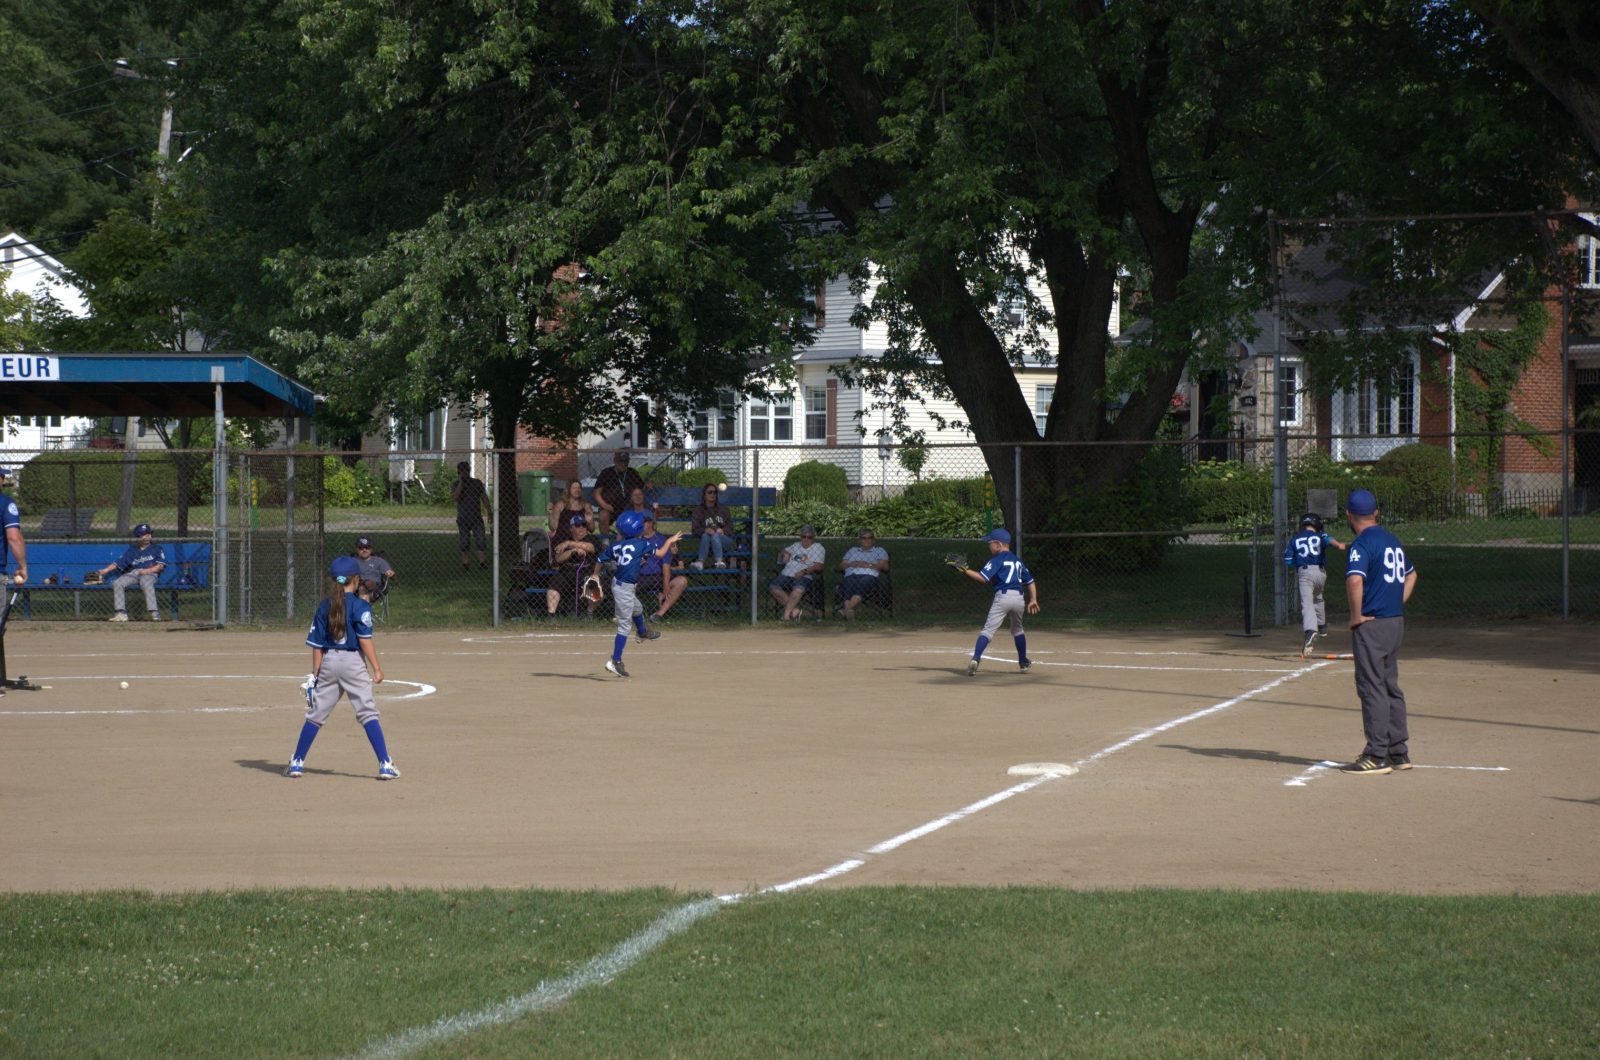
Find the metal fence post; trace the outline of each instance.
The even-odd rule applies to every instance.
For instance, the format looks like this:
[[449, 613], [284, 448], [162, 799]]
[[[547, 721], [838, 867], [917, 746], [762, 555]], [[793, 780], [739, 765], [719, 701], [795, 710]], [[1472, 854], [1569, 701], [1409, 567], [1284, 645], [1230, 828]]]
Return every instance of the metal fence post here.
[[212, 366], [211, 375], [214, 386], [214, 431], [213, 484], [214, 498], [212, 575], [213, 585], [213, 618], [218, 627], [226, 626], [228, 619], [228, 572], [227, 499], [226, 495], [227, 457], [223, 409], [223, 392], [222, 388], [224, 369], [220, 366]]
[[759, 528], [760, 506], [759, 492], [761, 479], [759, 467], [760, 449], [756, 448], [752, 453], [751, 537], [750, 582], [750, 619], [752, 627], [758, 624], [758, 612], [760, 569], [760, 539]]
[[1560, 365], [1562, 381], [1561, 482], [1560, 518], [1561, 522], [1561, 550], [1560, 579], [1561, 617], [1565, 620], [1570, 617], [1570, 499], [1573, 479], [1570, 452], [1572, 399], [1570, 378], [1571, 282], [1563, 285]]
[[498, 537], [501, 531], [501, 507], [504, 484], [500, 481], [499, 470], [499, 454], [492, 451], [485, 461], [494, 461], [496, 473], [494, 477], [495, 486], [492, 498], [492, 533], [489, 541], [492, 553], [491, 567], [492, 585], [491, 598], [493, 610], [492, 619], [492, 626], [498, 628], [501, 620], [500, 577], [500, 544]]
[[295, 457], [291, 449], [286, 458], [285, 474], [286, 482], [285, 545], [286, 574], [285, 619], [293, 619], [295, 610], [294, 600], [295, 590], [295, 544], [294, 540], [295, 528]]

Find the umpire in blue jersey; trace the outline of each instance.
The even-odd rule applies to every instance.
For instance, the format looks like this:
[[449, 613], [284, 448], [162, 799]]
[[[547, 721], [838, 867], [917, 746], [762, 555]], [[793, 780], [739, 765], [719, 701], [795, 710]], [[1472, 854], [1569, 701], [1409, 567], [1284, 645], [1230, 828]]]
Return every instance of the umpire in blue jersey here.
[[1414, 589], [1418, 575], [1397, 537], [1378, 524], [1378, 503], [1371, 492], [1360, 488], [1349, 493], [1344, 510], [1355, 537], [1348, 547], [1346, 586], [1350, 610], [1356, 690], [1361, 702], [1366, 744], [1360, 757], [1340, 769], [1345, 773], [1375, 775], [1410, 769], [1406, 704], [1398, 679], [1398, 659], [1403, 637], [1403, 609]]

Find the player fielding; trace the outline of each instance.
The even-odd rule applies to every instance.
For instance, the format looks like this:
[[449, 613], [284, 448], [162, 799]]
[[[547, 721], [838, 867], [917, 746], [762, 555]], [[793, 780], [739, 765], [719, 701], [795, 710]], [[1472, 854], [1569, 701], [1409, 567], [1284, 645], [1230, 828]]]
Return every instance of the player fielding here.
[[1022, 614], [1038, 614], [1037, 587], [1033, 575], [1019, 557], [1010, 551], [1011, 535], [1003, 528], [996, 528], [980, 539], [988, 543], [991, 557], [981, 570], [975, 571], [967, 568], [964, 558], [956, 554], [946, 559], [965, 575], [990, 587], [993, 596], [984, 627], [977, 639], [973, 655], [965, 670], [967, 676], [974, 676], [978, 670], [983, 653], [1003, 620], [1008, 620], [1017, 650], [1019, 668], [1026, 673], [1032, 665], [1027, 656]]

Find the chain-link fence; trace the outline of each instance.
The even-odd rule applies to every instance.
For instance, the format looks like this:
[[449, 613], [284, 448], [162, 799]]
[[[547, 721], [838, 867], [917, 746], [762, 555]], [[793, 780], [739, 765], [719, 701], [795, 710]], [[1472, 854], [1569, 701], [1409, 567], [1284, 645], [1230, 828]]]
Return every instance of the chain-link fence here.
[[[1192, 439], [1129, 446], [777, 446], [634, 452], [628, 475], [607, 475], [611, 451], [438, 452], [407, 455], [256, 451], [226, 453], [226, 500], [218, 505], [212, 452], [70, 450], [6, 454], [29, 553], [29, 582], [17, 588], [13, 620], [105, 619], [113, 615], [112, 583], [84, 585], [84, 573], [113, 564], [134, 542], [132, 527], [148, 522], [169, 566], [156, 586], [162, 621], [262, 625], [301, 624], [315, 611], [330, 558], [350, 553], [364, 562], [380, 621], [394, 628], [609, 622], [609, 599], [593, 607], [578, 592], [611, 532], [609, 514], [597, 506], [611, 479], [643, 487], [638, 498], [610, 497], [610, 507], [641, 501], [662, 535], [686, 533], [668, 564], [644, 577], [642, 600], [668, 624], [777, 622], [792, 605], [771, 590], [789, 560], [822, 569], [792, 607], [808, 620], [881, 626], [977, 622], [986, 609], [984, 590], [944, 564], [953, 551], [978, 567], [987, 557], [984, 532], [1005, 526], [1039, 582], [1045, 623], [1180, 627], [1232, 632], [1299, 619], [1281, 551], [1305, 511], [1321, 514], [1334, 538], [1350, 539], [1340, 511], [1350, 488], [1372, 489], [1423, 578], [1408, 614], [1450, 622], [1600, 614], [1600, 497], [1593, 491], [1451, 479], [1449, 464], [1417, 450], [1461, 451], [1469, 445], [1559, 453], [1561, 438], [1523, 431], [1492, 436], [1415, 434], [1371, 464], [1332, 460], [1329, 446], [1372, 441], [1372, 435], [1312, 434], [1288, 467], [1287, 520], [1274, 521], [1273, 438], [1238, 435], [1205, 457]], [[1331, 612], [1342, 615], [1343, 552], [1329, 556]], [[1600, 430], [1578, 427], [1566, 439], [1569, 454], [1600, 447]], [[144, 617], [140, 586], [128, 586], [128, 612]]]

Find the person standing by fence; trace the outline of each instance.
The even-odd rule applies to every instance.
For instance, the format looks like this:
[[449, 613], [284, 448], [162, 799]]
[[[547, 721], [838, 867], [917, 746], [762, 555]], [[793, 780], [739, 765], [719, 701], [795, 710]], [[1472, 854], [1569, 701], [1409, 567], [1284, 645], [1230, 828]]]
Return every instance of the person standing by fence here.
[[[9, 613], [10, 589], [26, 582], [28, 575], [25, 540], [20, 525], [20, 510], [15, 500], [4, 492], [9, 476], [9, 469], [0, 468], [0, 533], [4, 538], [4, 544], [0, 546], [0, 581], [5, 583], [6, 594], [0, 598], [0, 662], [4, 659], [3, 639]], [[7, 575], [8, 557], [16, 559], [16, 572], [12, 575]], [[5, 695], [5, 686], [0, 683], [0, 697]], [[4, 666], [0, 664], [0, 674], [4, 673]]]
[[451, 486], [451, 496], [455, 503], [461, 565], [464, 571], [470, 570], [470, 546], [475, 543], [480, 569], [487, 569], [488, 561], [485, 531], [485, 519], [492, 516], [492, 508], [483, 482], [471, 476], [468, 461], [462, 461], [457, 464], [458, 480]]

